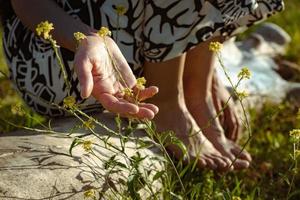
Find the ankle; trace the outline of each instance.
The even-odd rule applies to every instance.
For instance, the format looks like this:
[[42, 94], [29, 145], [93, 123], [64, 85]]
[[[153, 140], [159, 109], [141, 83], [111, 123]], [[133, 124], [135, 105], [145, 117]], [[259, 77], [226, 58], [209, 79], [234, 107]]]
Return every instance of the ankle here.
[[183, 85], [185, 94], [192, 96], [204, 96], [209, 93], [211, 93], [211, 82], [210, 84], [209, 80], [205, 81], [199, 81], [198, 79], [188, 78], [190, 79], [185, 78], [184, 80], [183, 78]]
[[150, 99], [149, 100], [153, 103], [159, 103], [157, 104], [166, 103], [173, 104], [184, 103], [184, 96], [183, 91], [177, 91], [161, 92], [161, 89], [160, 91], [157, 95]]
[[205, 91], [207, 92], [199, 93], [195, 93], [195, 92], [191, 94], [185, 92], [185, 99], [186, 103], [189, 107], [194, 106], [198, 107], [199, 106], [204, 106], [212, 103], [212, 95], [211, 91]]

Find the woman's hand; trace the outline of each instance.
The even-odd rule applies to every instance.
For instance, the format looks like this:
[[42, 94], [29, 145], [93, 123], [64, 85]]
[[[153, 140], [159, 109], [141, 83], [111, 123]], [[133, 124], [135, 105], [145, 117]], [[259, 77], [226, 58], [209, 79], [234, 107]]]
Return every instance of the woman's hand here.
[[[220, 116], [219, 119], [224, 131], [227, 138], [233, 141], [237, 141], [242, 130], [242, 124], [235, 104], [228, 91], [223, 84], [219, 81], [217, 77], [216, 72], [214, 72], [213, 82], [212, 86], [212, 90], [214, 105], [218, 114], [220, 112], [222, 112]], [[223, 113], [222, 111], [224, 108]]]
[[[74, 64], [75, 70], [78, 76], [81, 87], [81, 95], [83, 98], [87, 98], [91, 95], [95, 97], [102, 105], [106, 109], [114, 113], [119, 113], [121, 116], [138, 118], [143, 119], [152, 119], [158, 111], [158, 109], [154, 104], [140, 103], [136, 103], [124, 98], [124, 88], [130, 88], [138, 96], [139, 100], [144, 100], [152, 97], [158, 92], [158, 88], [153, 86], [140, 90], [136, 88], [136, 79], [126, 60], [116, 44], [110, 37], [101, 38], [97, 34], [88, 36], [83, 40], [80, 43], [75, 54]], [[118, 69], [116, 72], [113, 62]], [[120, 73], [123, 78], [120, 78], [119, 73]]]

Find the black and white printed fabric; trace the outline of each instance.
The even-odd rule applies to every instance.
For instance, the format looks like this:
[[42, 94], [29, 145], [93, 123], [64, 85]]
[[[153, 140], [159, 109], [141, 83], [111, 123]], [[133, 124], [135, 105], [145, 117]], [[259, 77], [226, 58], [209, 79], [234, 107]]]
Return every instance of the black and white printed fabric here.
[[[113, 38], [118, 34], [118, 45], [137, 76], [142, 75], [143, 61], [158, 62], [164, 61], [178, 56], [202, 42], [216, 36], [230, 36], [237, 33], [258, 22], [263, 20], [279, 11], [283, 10], [283, 0], [147, 0], [56, 0], [57, 4], [61, 7], [70, 15], [81, 20], [97, 30], [102, 26], [107, 26], [113, 33]], [[4, 29], [3, 44], [12, 79], [16, 87], [28, 105], [41, 114], [52, 116], [63, 116], [64, 112], [51, 105], [52, 102], [61, 105], [63, 100], [67, 95], [66, 85], [56, 59], [50, 45], [24, 26], [16, 16], [11, 16], [5, 23]], [[79, 104], [82, 104], [85, 110], [102, 110], [101, 106], [92, 98], [85, 100], [80, 99], [79, 83], [73, 71], [72, 61], [75, 54], [61, 47], [60, 52], [67, 70], [69, 79], [72, 85], [71, 92]], [[127, 10], [125, 15], [119, 16], [116, 11], [116, 6], [124, 6]]]

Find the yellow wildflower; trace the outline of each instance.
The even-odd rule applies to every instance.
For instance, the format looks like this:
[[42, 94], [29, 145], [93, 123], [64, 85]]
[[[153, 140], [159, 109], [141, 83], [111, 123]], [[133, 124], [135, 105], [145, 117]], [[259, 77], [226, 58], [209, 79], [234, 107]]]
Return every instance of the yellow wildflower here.
[[25, 114], [25, 112], [21, 105], [22, 104], [15, 104], [17, 105], [13, 105], [11, 108], [11, 110], [12, 114], [22, 116], [26, 115]]
[[92, 198], [90, 199], [95, 199], [96, 198], [95, 194], [95, 190], [94, 189], [90, 189], [84, 192], [84, 198], [87, 199]]
[[53, 24], [54, 23], [49, 23], [48, 21], [44, 21], [44, 22], [39, 23], [36, 28], [36, 31], [37, 35], [43, 37], [45, 39], [49, 39], [50, 37], [50, 31], [54, 29]]
[[98, 30], [98, 34], [100, 37], [111, 36], [111, 31], [106, 27], [101, 27], [99, 31]]
[[243, 67], [239, 73], [238, 76], [239, 79], [250, 79], [251, 75], [251, 74], [250, 70], [246, 67]]
[[240, 100], [241, 100], [249, 96], [249, 94], [245, 91], [240, 91], [242, 92], [237, 92], [237, 95]]
[[241, 198], [237, 196], [234, 196], [233, 195], [232, 200], [241, 200]]
[[290, 131], [290, 136], [297, 140], [300, 140], [300, 129], [292, 129], [294, 130]]
[[64, 98], [63, 102], [63, 106], [66, 108], [73, 108], [75, 106], [76, 102], [75, 98], [73, 96], [69, 96], [65, 98]]
[[80, 42], [84, 39], [86, 39], [86, 35], [80, 32], [76, 32], [74, 33], [74, 37], [78, 43], [79, 42]]
[[87, 130], [90, 129], [95, 129], [95, 125], [94, 125], [92, 120], [90, 118], [89, 120], [84, 122], [83, 125]]
[[137, 79], [136, 87], [140, 90], [141, 90], [145, 89], [146, 79], [143, 77], [141, 77]]
[[213, 52], [219, 52], [222, 48], [223, 45], [221, 43], [217, 42], [211, 42], [209, 45], [209, 50]]
[[117, 5], [115, 9], [118, 15], [124, 15], [127, 11], [125, 7], [121, 5], [118, 6]]
[[132, 89], [128, 88], [124, 88], [122, 92], [124, 96], [128, 97], [132, 97], [133, 96], [133, 92]]
[[92, 143], [93, 145], [92, 141], [88, 140], [84, 140], [86, 141], [83, 141], [82, 145], [83, 149], [87, 152], [90, 152], [92, 149]]

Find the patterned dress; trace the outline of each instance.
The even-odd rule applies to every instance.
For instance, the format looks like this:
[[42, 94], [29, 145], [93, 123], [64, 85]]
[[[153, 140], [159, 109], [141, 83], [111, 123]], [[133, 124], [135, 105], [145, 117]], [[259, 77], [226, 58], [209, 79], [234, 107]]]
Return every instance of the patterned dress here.
[[[254, 24], [263, 20], [279, 11], [283, 10], [283, 0], [278, 0], [56, 0], [55, 2], [70, 15], [81, 20], [97, 30], [102, 26], [107, 26], [113, 33], [113, 39], [118, 35], [118, 45], [130, 65], [137, 76], [141, 75], [144, 61], [158, 62], [165, 61], [180, 55], [200, 43], [216, 36], [230, 36], [239, 32]], [[31, 31], [22, 25], [21, 21], [13, 14], [4, 23], [4, 29], [3, 44], [12, 80], [17, 90], [22, 96], [26, 103], [40, 114], [51, 116], [62, 116], [66, 113], [49, 104], [52, 102], [61, 105], [68, 92], [55, 56], [50, 44], [38, 37]], [[72, 86], [71, 93], [86, 111], [98, 109], [102, 110], [101, 106], [92, 97], [83, 101], [80, 96], [79, 83], [73, 68], [74, 53], [61, 47], [60, 51]], [[126, 8], [126, 13], [120, 16], [116, 11], [116, 7], [121, 5]]]

